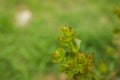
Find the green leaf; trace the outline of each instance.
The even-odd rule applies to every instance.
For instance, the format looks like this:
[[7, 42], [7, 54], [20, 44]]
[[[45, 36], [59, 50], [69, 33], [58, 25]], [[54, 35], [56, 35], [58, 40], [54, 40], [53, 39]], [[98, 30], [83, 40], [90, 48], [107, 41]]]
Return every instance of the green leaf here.
[[74, 31], [71, 27], [67, 25], [68, 26], [63, 26], [61, 29], [61, 30], [63, 33], [65, 37], [70, 37], [74, 36]]
[[63, 37], [58, 37], [59, 42], [60, 41], [67, 42], [73, 39], [70, 37], [71, 38]]
[[71, 48], [73, 52], [78, 52], [80, 48], [80, 46], [81, 40], [77, 39], [72, 40], [69, 44], [70, 44], [70, 48]]
[[52, 61], [55, 62], [59, 62], [64, 58], [65, 52], [63, 48], [59, 48], [53, 53], [52, 57]]
[[81, 40], [77, 39], [74, 40], [76, 46], [79, 51], [80, 47]]

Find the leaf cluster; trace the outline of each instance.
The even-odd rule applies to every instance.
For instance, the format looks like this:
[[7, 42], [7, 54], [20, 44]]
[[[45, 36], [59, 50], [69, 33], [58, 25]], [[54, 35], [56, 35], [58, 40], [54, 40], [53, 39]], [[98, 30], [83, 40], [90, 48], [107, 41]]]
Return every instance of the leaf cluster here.
[[73, 29], [69, 26], [64, 26], [61, 28], [61, 32], [62, 32], [64, 36], [60, 37], [62, 36], [58, 37], [59, 42], [62, 44], [62, 45], [67, 47], [67, 50], [62, 47], [60, 47], [53, 53], [52, 57], [52, 61], [55, 62], [61, 62], [61, 70], [67, 74], [68, 74], [69, 77], [76, 80], [85, 80], [86, 77], [89, 72], [91, 71], [93, 65], [92, 61], [93, 63], [94, 54], [88, 55], [84, 53], [79, 52], [81, 40], [80, 40], [75, 37], [75, 33]]

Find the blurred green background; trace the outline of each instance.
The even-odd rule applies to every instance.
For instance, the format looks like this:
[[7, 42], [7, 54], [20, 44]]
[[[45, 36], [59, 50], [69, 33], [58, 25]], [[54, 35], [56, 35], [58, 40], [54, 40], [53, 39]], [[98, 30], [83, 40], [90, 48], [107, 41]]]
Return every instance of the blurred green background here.
[[[61, 26], [68, 25], [72, 26], [75, 29], [77, 37], [82, 40], [81, 47], [81, 52], [90, 53], [95, 53], [95, 66], [99, 66], [99, 62], [104, 61], [108, 62], [108, 65], [111, 65], [110, 70], [114, 70], [116, 65], [117, 60], [116, 57], [112, 58], [111, 59], [111, 55], [106, 54], [107, 47], [115, 49], [115, 45], [113, 42], [114, 38], [113, 29], [117, 27], [119, 23], [117, 16], [113, 13], [113, 9], [115, 5], [119, 6], [120, 5], [120, 1], [118, 0], [64, 0], [0, 0], [0, 80], [58, 80], [58, 64], [56, 64], [52, 63], [51, 58], [52, 53], [59, 45], [57, 38], [60, 34], [59, 30]], [[50, 78], [45, 78], [46, 76]], [[61, 79], [59, 80], [63, 80], [65, 79]], [[53, 76], [56, 78], [52, 79], [54, 77]]]

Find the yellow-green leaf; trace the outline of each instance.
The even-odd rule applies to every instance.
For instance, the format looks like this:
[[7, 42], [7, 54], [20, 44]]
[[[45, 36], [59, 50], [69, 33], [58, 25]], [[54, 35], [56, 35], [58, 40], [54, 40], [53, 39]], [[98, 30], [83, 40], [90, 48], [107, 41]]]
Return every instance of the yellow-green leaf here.
[[52, 57], [52, 61], [55, 62], [59, 62], [64, 58], [65, 52], [63, 48], [59, 48], [53, 53]]

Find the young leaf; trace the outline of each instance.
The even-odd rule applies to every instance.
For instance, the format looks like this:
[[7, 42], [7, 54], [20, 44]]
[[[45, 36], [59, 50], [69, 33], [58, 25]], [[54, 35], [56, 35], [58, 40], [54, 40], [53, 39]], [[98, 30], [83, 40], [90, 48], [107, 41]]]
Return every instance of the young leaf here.
[[53, 53], [52, 57], [52, 61], [55, 62], [59, 62], [64, 58], [65, 52], [63, 48], [59, 48]]
[[69, 26], [63, 26], [61, 29], [61, 30], [63, 33], [65, 37], [73, 37], [74, 35], [74, 30]]

